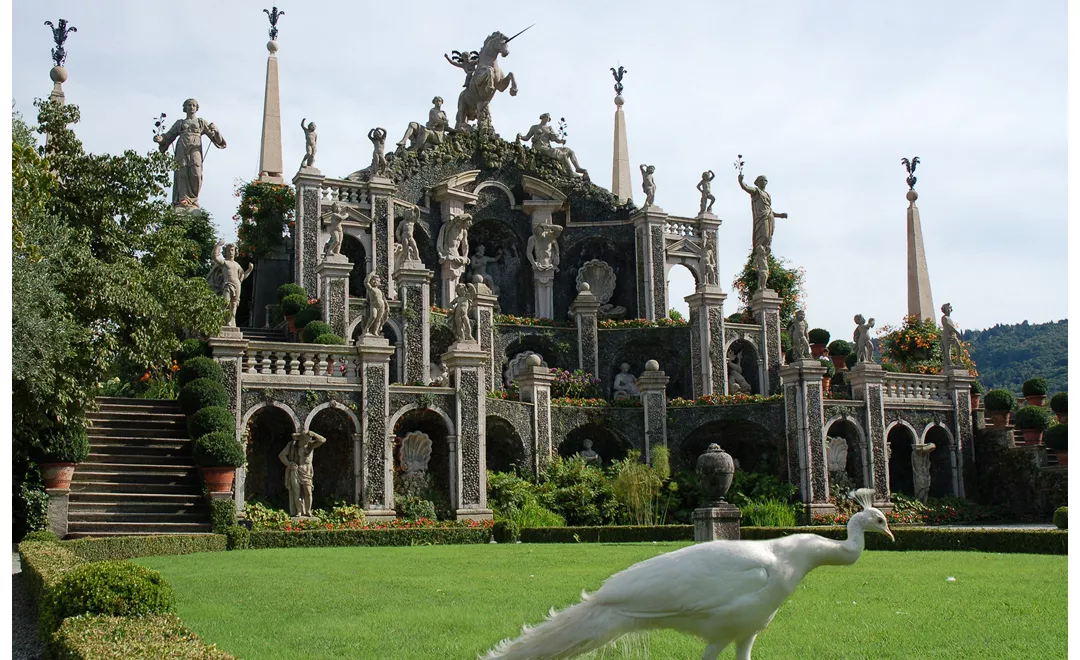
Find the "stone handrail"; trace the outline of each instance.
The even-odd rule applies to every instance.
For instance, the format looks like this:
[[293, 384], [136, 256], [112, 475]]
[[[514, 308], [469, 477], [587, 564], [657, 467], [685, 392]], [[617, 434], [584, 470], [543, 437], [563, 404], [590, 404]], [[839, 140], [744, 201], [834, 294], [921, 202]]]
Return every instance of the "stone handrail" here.
[[364, 182], [326, 178], [322, 182], [320, 186], [321, 201], [324, 207], [330, 205], [337, 201], [347, 204], [359, 206], [369, 206], [368, 191]]
[[700, 235], [698, 225], [691, 223], [668, 220], [665, 224], [665, 233], [672, 235], [683, 237], [697, 237]]
[[948, 386], [948, 379], [945, 375], [927, 374], [886, 373], [884, 381], [884, 395], [886, 402], [900, 400], [910, 402], [952, 403], [952, 391]]
[[359, 383], [358, 369], [359, 363], [356, 347], [298, 343], [252, 342], [244, 350], [241, 375], [244, 382], [278, 382], [283, 383], [301, 381], [312, 383]]

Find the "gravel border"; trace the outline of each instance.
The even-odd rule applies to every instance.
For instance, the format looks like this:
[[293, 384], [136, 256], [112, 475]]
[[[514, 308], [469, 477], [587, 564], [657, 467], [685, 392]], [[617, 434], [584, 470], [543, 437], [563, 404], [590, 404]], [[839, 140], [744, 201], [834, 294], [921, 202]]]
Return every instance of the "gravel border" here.
[[37, 609], [31, 599], [25, 584], [25, 579], [21, 572], [21, 567], [19, 553], [14, 551], [12, 557], [13, 561], [12, 606], [12, 659], [17, 660], [40, 660], [43, 656], [37, 633]]

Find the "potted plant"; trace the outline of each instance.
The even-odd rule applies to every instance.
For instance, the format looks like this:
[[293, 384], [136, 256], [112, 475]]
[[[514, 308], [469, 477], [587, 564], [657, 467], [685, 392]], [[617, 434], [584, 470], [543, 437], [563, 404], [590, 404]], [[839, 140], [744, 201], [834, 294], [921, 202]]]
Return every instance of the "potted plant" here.
[[43, 437], [43, 459], [39, 462], [45, 489], [69, 489], [72, 480], [76, 464], [85, 460], [90, 452], [89, 440], [85, 428], [80, 425], [75, 425], [56, 430]]
[[977, 380], [973, 380], [971, 385], [970, 400], [970, 405], [972, 410], [978, 410], [981, 404], [981, 398], [985, 390], [984, 386]]
[[1016, 397], [1011, 391], [1003, 389], [993, 389], [986, 394], [984, 404], [987, 412], [990, 416], [992, 425], [998, 427], [1008, 425], [1009, 417], [1012, 409], [1016, 402]]
[[852, 353], [852, 346], [850, 342], [838, 339], [831, 342], [827, 345], [828, 356], [832, 361], [836, 370], [843, 370], [847, 368], [846, 361], [846, 356]]
[[825, 354], [826, 346], [829, 342], [830, 334], [827, 330], [819, 328], [814, 328], [809, 331], [808, 335], [811, 345], [812, 357], [819, 358]]
[[288, 324], [289, 332], [296, 332], [295, 319], [296, 314], [302, 309], [307, 306], [307, 300], [305, 296], [297, 293], [287, 295], [282, 301], [280, 306]]
[[1051, 412], [1044, 407], [1032, 405], [1028, 405], [1019, 409], [1016, 414], [1016, 428], [1023, 430], [1025, 443], [1030, 445], [1041, 444], [1043, 432], [1050, 427], [1053, 419]]
[[1044, 442], [1046, 446], [1054, 451], [1058, 458], [1058, 462], [1060, 466], [1067, 466], [1068, 437], [1067, 424], [1058, 424], [1048, 429], [1044, 434]]
[[821, 364], [826, 370], [826, 371], [822, 378], [822, 383], [823, 393], [829, 393], [831, 386], [831, 380], [835, 373], [835, 368], [831, 360], [826, 357], [819, 357], [818, 359]]
[[1050, 398], [1050, 407], [1057, 416], [1058, 422], [1062, 424], [1067, 423], [1067, 392], [1059, 392]]
[[1023, 394], [1028, 404], [1034, 406], [1045, 406], [1047, 400], [1048, 384], [1045, 378], [1040, 377], [1036, 377], [1028, 380], [1023, 384], [1022, 389]]
[[227, 493], [231, 491], [236, 469], [244, 464], [245, 456], [244, 448], [235, 439], [232, 432], [215, 431], [201, 436], [194, 444], [193, 455], [195, 462], [199, 467], [210, 493]]

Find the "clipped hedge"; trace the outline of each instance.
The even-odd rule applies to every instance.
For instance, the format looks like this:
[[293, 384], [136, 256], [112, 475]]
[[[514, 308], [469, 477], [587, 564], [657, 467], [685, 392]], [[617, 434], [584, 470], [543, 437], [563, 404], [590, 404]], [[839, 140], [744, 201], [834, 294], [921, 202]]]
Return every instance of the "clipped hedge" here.
[[828, 344], [827, 348], [830, 356], [848, 356], [853, 350], [851, 343], [841, 339], [837, 339]]
[[[925, 527], [891, 527], [897, 541], [893, 542], [880, 533], [867, 533], [865, 537], [867, 550], [924, 551], [974, 551], [999, 553], [1068, 554], [1068, 532], [1053, 530], [993, 529], [968, 529]], [[794, 534], [811, 533], [839, 540], [847, 539], [847, 528], [839, 526], [790, 528], [742, 527], [742, 538], [748, 540], [770, 539]]]
[[59, 581], [65, 573], [85, 563], [71, 548], [61, 543], [49, 541], [25, 541], [19, 545], [21, 565], [29, 593], [35, 602], [41, 603], [47, 594]]
[[1052, 411], [1056, 413], [1066, 414], [1068, 413], [1067, 392], [1057, 392], [1050, 400], [1050, 406]]
[[168, 658], [172, 660], [232, 660], [233, 656], [203, 642], [173, 614], [140, 617], [136, 618], [86, 615], [70, 618], [63, 622], [53, 640], [53, 651], [56, 657], [66, 660], [91, 660], [131, 658]]
[[[215, 534], [222, 535], [227, 535], [227, 530], [238, 523], [235, 503], [230, 496], [229, 498], [214, 499], [211, 503], [211, 507], [212, 529]], [[228, 548], [228, 539], [226, 543]]]
[[254, 549], [296, 547], [388, 546], [475, 544], [490, 542], [491, 530], [482, 528], [428, 528], [426, 529], [399, 529], [377, 530], [370, 529], [350, 530], [272, 531], [254, 531], [250, 533], [248, 547]]
[[177, 374], [177, 383], [182, 387], [197, 379], [206, 378], [219, 382], [223, 382], [224, 376], [224, 371], [220, 364], [215, 360], [210, 357], [198, 356], [189, 359], [183, 363]]
[[195, 338], [190, 338], [181, 341], [180, 347], [174, 354], [175, 360], [181, 364], [183, 364], [192, 358], [200, 356], [210, 357], [211, 353], [208, 343], [202, 340]]
[[664, 526], [590, 526], [526, 528], [520, 530], [520, 539], [522, 543], [534, 543], [621, 542], [681, 541], [694, 540], [694, 525], [666, 525]]
[[293, 283], [286, 283], [278, 287], [276, 291], [276, 297], [278, 302], [281, 303], [287, 297], [291, 295], [300, 295], [306, 303], [307, 297], [305, 289], [300, 285]]
[[310, 322], [320, 321], [322, 317], [322, 312], [319, 304], [310, 305], [306, 305], [298, 311], [294, 319], [294, 325], [297, 329], [301, 329], [307, 326]]
[[218, 379], [207, 378], [198, 378], [183, 386], [179, 393], [178, 400], [182, 410], [187, 415], [191, 415], [204, 408], [213, 406], [220, 407], [227, 407], [229, 402], [228, 394]]
[[294, 316], [302, 309], [307, 306], [307, 299], [305, 294], [293, 293], [282, 298], [280, 302], [283, 314], [287, 316]]
[[303, 328], [301, 335], [304, 342], [309, 343], [317, 343], [315, 339], [324, 334], [333, 334], [333, 328], [330, 324], [323, 321], [313, 321], [306, 324]]
[[1031, 405], [1020, 408], [1015, 415], [1015, 425], [1018, 429], [1033, 430], [1044, 430], [1048, 429], [1054, 419], [1054, 415], [1047, 409], [1040, 406], [1034, 406]]
[[1062, 506], [1055, 510], [1053, 517], [1053, 524], [1059, 529], [1066, 530], [1068, 526], [1067, 517], [1068, 519], [1067, 506]]
[[216, 406], [210, 406], [197, 411], [187, 419], [189, 438], [196, 439], [210, 433], [221, 432], [235, 434], [236, 420], [232, 413], [227, 408]]
[[1022, 386], [1022, 391], [1024, 396], [1044, 396], [1048, 394], [1049, 388], [1047, 380], [1042, 377], [1034, 377], [1024, 382]]
[[243, 465], [245, 460], [245, 451], [243, 446], [235, 440], [233, 429], [226, 432], [218, 431], [206, 434], [200, 437], [194, 442], [193, 451], [193, 458], [196, 465], [202, 467], [239, 467]]
[[1003, 389], [992, 389], [983, 397], [983, 405], [987, 411], [1008, 411], [1012, 410], [1016, 403], [1016, 397], [1011, 391]]
[[225, 536], [218, 534], [195, 534], [185, 535], [126, 536], [77, 539], [63, 542], [62, 546], [70, 550], [79, 558], [86, 561], [120, 560], [138, 557], [188, 554], [200, 552], [210, 552], [223, 551], [227, 548]]
[[49, 589], [46, 598], [41, 602], [39, 619], [41, 632], [49, 634], [57, 630], [66, 618], [86, 614], [100, 614], [114, 616], [141, 616], [151, 614], [163, 614], [173, 610], [174, 592], [158, 572], [133, 563], [121, 561], [88, 562], [67, 571], [54, 586]]
[[315, 338], [313, 343], [319, 345], [345, 345], [345, 340], [341, 337], [333, 333], [324, 333]]
[[808, 337], [811, 343], [824, 345], [828, 344], [831, 337], [830, 333], [826, 330], [821, 328], [813, 328], [808, 333]]
[[42, 439], [43, 451], [43, 458], [42, 463], [57, 462], [80, 463], [86, 460], [90, 452], [90, 445], [86, 429], [79, 425], [72, 425], [49, 433]]

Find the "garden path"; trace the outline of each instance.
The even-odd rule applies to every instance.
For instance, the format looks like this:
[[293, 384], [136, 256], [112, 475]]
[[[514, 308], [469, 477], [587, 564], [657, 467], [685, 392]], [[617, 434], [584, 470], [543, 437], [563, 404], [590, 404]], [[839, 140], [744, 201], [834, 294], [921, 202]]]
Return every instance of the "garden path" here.
[[13, 562], [12, 605], [12, 660], [38, 660], [42, 657], [41, 650], [37, 634], [37, 615], [36, 608], [31, 600], [25, 584], [25, 578], [22, 574], [19, 553], [13, 549], [12, 558]]

